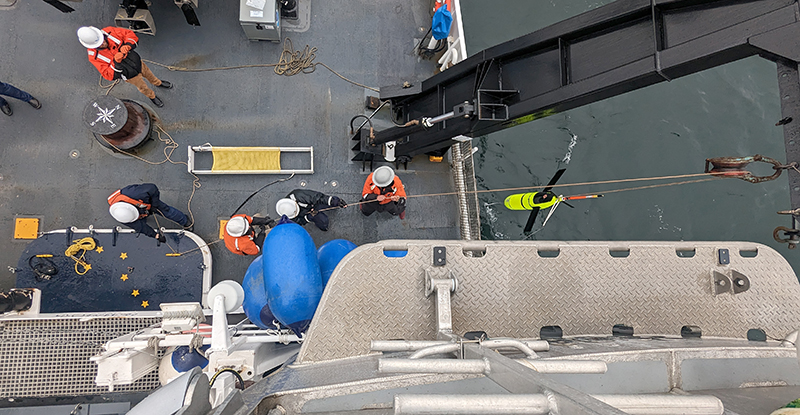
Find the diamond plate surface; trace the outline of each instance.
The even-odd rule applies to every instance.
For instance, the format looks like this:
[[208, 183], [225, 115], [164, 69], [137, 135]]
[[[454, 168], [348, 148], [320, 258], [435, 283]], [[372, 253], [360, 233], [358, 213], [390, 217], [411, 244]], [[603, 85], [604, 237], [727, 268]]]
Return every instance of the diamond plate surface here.
[[[454, 333], [483, 329], [492, 337], [536, 338], [542, 325], [560, 325], [566, 335], [611, 334], [613, 325], [625, 324], [633, 327], [636, 334], [679, 335], [683, 325], [700, 326], [704, 336], [744, 338], [749, 328], [762, 328], [771, 336], [780, 337], [800, 327], [800, 285], [793, 270], [779, 253], [765, 245], [741, 242], [532, 242], [386, 241], [360, 247], [347, 256], [332, 275], [300, 352], [297, 363], [321, 361], [368, 354], [370, 341], [374, 339], [397, 339], [420, 340], [435, 338], [434, 296], [424, 297], [424, 270], [429, 269], [433, 277], [445, 278], [451, 269], [458, 278], [458, 291], [451, 296]], [[712, 274], [715, 270], [729, 276], [734, 269], [750, 278], [751, 288], [743, 293], [713, 295]], [[432, 267], [433, 246], [447, 246], [447, 266]], [[720, 247], [730, 249], [730, 264], [722, 266], [717, 264], [717, 251]], [[384, 256], [383, 249], [408, 249], [408, 254], [401, 259]], [[486, 252], [482, 257], [468, 257], [462, 254], [464, 248]], [[629, 250], [628, 257], [613, 257], [609, 250]], [[541, 257], [540, 251], [559, 251], [558, 257]], [[694, 249], [694, 257], [680, 257], [676, 252]], [[742, 257], [740, 250], [759, 252], [755, 257]]]

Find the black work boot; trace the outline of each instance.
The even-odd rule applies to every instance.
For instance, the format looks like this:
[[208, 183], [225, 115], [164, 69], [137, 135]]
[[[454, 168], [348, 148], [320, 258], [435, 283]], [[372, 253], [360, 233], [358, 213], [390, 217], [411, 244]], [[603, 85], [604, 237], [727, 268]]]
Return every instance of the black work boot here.
[[164, 104], [162, 100], [158, 97], [157, 96], [153, 98], [152, 97], [151, 101], [153, 104], [160, 108], [164, 106]]
[[167, 89], [171, 89], [173, 88], [173, 84], [171, 82], [164, 80], [162, 80], [160, 85], [157, 86], [163, 88]]
[[28, 102], [29, 104], [36, 109], [40, 109], [42, 106], [38, 99], [34, 98], [33, 98], [29, 101]]
[[2, 111], [2, 113], [8, 116], [10, 116], [14, 113], [13, 112], [9, 104], [7, 103], [6, 103], [1, 106], [0, 107], [0, 111]]

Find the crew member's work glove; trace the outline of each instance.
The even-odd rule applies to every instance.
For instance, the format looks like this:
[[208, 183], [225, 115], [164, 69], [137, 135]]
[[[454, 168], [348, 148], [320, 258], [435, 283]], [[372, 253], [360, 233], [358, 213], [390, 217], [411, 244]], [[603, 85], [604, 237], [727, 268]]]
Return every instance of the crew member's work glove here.
[[119, 50], [123, 53], [126, 54], [132, 49], [130, 45], [122, 45]]
[[120, 53], [122, 52], [115, 54], [114, 58], [115, 62], [120, 63], [125, 59], [126, 55], [125, 53]]
[[347, 203], [342, 199], [338, 197], [334, 196], [333, 196], [331, 201], [333, 206], [338, 206], [339, 208], [343, 208], [347, 207]]
[[166, 242], [166, 237], [162, 234], [158, 234], [157, 233], [156, 238], [159, 242], [164, 243]]

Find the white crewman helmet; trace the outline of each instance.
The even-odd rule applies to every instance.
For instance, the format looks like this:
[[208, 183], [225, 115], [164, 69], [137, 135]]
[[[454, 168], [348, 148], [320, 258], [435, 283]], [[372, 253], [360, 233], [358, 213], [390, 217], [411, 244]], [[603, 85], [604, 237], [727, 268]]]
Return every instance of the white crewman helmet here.
[[104, 41], [104, 36], [103, 32], [99, 29], [95, 27], [91, 26], [85, 26], [78, 29], [77, 34], [80, 42], [83, 46], [87, 48], [92, 49], [96, 48], [102, 45]]
[[291, 219], [296, 218], [300, 211], [300, 208], [296, 201], [289, 198], [284, 198], [279, 200], [276, 204], [276, 210], [279, 216], [285, 215]]
[[116, 202], [109, 207], [109, 212], [113, 218], [122, 223], [129, 223], [133, 222], [139, 218], [139, 212], [137, 208], [131, 204], [126, 202]]
[[390, 185], [393, 183], [395, 176], [393, 169], [387, 166], [381, 166], [376, 169], [373, 174], [373, 182], [379, 187], [385, 187]]
[[228, 234], [234, 237], [240, 237], [245, 235], [248, 231], [250, 227], [248, 222], [243, 216], [237, 216], [230, 219], [227, 223], [225, 229]]

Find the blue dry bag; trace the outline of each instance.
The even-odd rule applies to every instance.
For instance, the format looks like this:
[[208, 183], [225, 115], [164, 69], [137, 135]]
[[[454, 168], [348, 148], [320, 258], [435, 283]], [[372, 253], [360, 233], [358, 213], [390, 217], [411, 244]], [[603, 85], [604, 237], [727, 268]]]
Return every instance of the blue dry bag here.
[[432, 19], [432, 37], [438, 40], [445, 39], [449, 34], [453, 18], [451, 13], [447, 10], [447, 6], [443, 4], [435, 13]]

